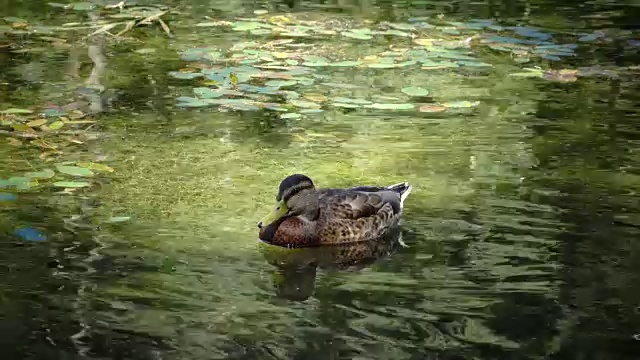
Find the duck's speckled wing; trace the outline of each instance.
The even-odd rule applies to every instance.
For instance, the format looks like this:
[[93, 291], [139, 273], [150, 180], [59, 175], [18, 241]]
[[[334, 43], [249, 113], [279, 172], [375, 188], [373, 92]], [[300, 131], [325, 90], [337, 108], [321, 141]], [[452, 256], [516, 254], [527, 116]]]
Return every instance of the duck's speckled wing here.
[[[400, 195], [394, 192], [380, 188], [369, 188], [362, 187], [357, 189], [330, 189], [320, 192], [320, 209], [322, 221], [319, 231], [319, 238], [334, 243], [341, 243], [367, 240], [381, 236], [389, 226], [393, 224], [396, 216], [400, 211]], [[359, 190], [376, 190], [372, 192]]]

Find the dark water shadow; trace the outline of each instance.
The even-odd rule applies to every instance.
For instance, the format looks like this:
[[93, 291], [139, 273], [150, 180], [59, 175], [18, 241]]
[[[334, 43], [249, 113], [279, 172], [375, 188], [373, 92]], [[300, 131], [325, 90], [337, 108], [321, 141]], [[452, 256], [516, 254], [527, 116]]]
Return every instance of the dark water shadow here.
[[313, 248], [287, 249], [265, 244], [261, 247], [261, 251], [268, 263], [274, 266], [273, 279], [276, 296], [282, 298], [295, 301], [303, 301], [312, 296], [315, 288], [318, 268], [329, 271], [352, 270], [359, 270], [370, 266], [382, 258], [390, 257], [402, 247], [402, 232], [400, 228], [394, 228], [383, 237], [370, 241], [351, 244], [329, 246]]

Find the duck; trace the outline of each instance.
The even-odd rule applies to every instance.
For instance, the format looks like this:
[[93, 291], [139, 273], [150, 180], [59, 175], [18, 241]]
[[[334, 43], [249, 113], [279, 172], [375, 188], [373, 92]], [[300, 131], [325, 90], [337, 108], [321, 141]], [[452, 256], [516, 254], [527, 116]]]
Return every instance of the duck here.
[[413, 189], [407, 181], [387, 186], [359, 186], [348, 188], [316, 188], [312, 179], [303, 174], [292, 174], [283, 179], [279, 185], [276, 202], [271, 211], [257, 225], [259, 229], [259, 240], [269, 244], [289, 248], [314, 247], [355, 243], [379, 239], [398, 225], [403, 212], [404, 202]]

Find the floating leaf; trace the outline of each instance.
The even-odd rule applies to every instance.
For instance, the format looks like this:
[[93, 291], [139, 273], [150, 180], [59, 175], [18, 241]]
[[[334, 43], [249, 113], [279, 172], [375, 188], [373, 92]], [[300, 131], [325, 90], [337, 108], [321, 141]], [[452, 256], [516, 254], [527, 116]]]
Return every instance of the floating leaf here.
[[47, 123], [47, 120], [45, 119], [37, 119], [26, 123], [27, 126], [32, 127], [38, 127], [43, 125]]
[[369, 108], [383, 110], [410, 110], [415, 108], [415, 104], [403, 103], [373, 103], [375, 104], [368, 105], [364, 105], [364, 107]]
[[67, 6], [71, 8], [72, 9], [78, 11], [87, 11], [92, 9], [96, 7], [96, 5], [89, 2], [75, 2], [77, 3], [72, 3]]
[[59, 172], [70, 175], [75, 176], [79, 176], [84, 177], [93, 176], [94, 174], [92, 171], [86, 168], [75, 166], [61, 165], [57, 165], [56, 168]]
[[302, 115], [298, 113], [287, 113], [280, 115], [281, 120], [282, 119], [297, 119], [301, 117]]
[[356, 39], [364, 40], [368, 40], [373, 38], [373, 36], [367, 33], [363, 32], [346, 31], [341, 33], [344, 36]]
[[18, 131], [30, 133], [35, 133], [35, 131], [30, 127], [26, 125], [22, 124], [13, 124], [12, 127], [15, 131]]
[[433, 45], [435, 40], [434, 39], [420, 38], [416, 38], [418, 39], [414, 39], [413, 42], [418, 45], [425, 46], [431, 46]]
[[297, 84], [297, 81], [293, 80], [272, 80], [265, 83], [265, 86], [274, 87], [279, 87], [277, 88], [291, 86]]
[[472, 101], [456, 101], [452, 102], [446, 102], [441, 105], [447, 108], [468, 108], [473, 107], [479, 105], [479, 101], [470, 102]]
[[231, 84], [236, 85], [237, 85], [239, 80], [237, 75], [235, 73], [231, 72], [229, 75], [229, 77]]
[[436, 105], [428, 104], [426, 105], [420, 106], [419, 109], [420, 112], [433, 113], [442, 112], [446, 111], [447, 108], [446, 107], [441, 105]]
[[27, 23], [27, 20], [21, 18], [13, 17], [5, 17], [3, 18], [6, 22], [11, 23]]
[[365, 99], [359, 98], [358, 98], [337, 97], [332, 100], [338, 103], [347, 103], [364, 105], [371, 104], [372, 102]]
[[52, 2], [48, 2], [47, 4], [52, 7], [63, 8], [67, 7], [69, 5], [65, 4]]
[[172, 71], [168, 73], [171, 76], [178, 79], [193, 79], [198, 78], [203, 76], [203, 73], [183, 72], [176, 71]]
[[55, 172], [53, 170], [49, 169], [44, 169], [44, 170], [37, 172], [29, 172], [25, 173], [25, 177], [31, 178], [34, 179], [47, 179], [51, 178], [55, 176]]
[[291, 100], [290, 103], [291, 104], [297, 107], [304, 108], [320, 108], [320, 105], [314, 102], [299, 100]]
[[254, 30], [260, 28], [262, 24], [258, 22], [244, 22], [240, 21], [242, 22], [237, 22], [232, 29], [232, 30], [237, 31], [245, 31]]
[[306, 61], [301, 65], [311, 67], [317, 67], [330, 66], [330, 63], [326, 61], [315, 61], [317, 62], [310, 61]]
[[26, 177], [13, 177], [6, 180], [0, 180], [0, 188], [11, 187], [23, 188], [24, 187], [31, 181], [31, 179]]
[[406, 30], [408, 31], [415, 30], [417, 26], [413, 24], [399, 23], [388, 23], [387, 25], [392, 28], [398, 30]]
[[87, 187], [91, 185], [89, 182], [71, 181], [61, 181], [57, 182], [54, 182], [53, 185], [57, 187], [72, 188], [78, 188]]
[[385, 69], [398, 67], [393, 63], [370, 63], [372, 64], [368, 64], [367, 67], [372, 68]]
[[316, 102], [324, 102], [328, 100], [326, 96], [322, 94], [316, 93], [306, 93], [308, 94], [304, 94], [303, 97], [308, 100]]
[[430, 93], [429, 92], [428, 90], [420, 87], [406, 87], [401, 89], [402, 92], [410, 96], [414, 96], [419, 97], [426, 96]]
[[[473, 67], [492, 67], [494, 66], [490, 64], [477, 61], [473, 61], [461, 60], [460, 61], [456, 61], [456, 64], [460, 66]], [[515, 58], [516, 61], [519, 58]]]
[[78, 163], [78, 166], [92, 170], [100, 172], [107, 172], [109, 173], [114, 172], [114, 169], [106, 165], [99, 163], [88, 162], [84, 162], [82, 163]]
[[180, 97], [176, 100], [180, 101], [175, 105], [178, 107], [204, 107], [209, 106], [212, 104], [211, 103], [205, 100], [197, 99], [198, 98], [184, 97]]
[[339, 61], [341, 62], [336, 62], [328, 64], [328, 66], [337, 67], [351, 67], [360, 65], [363, 62], [359, 61]]
[[37, 230], [31, 227], [22, 227], [24, 228], [19, 228], [14, 231], [14, 234], [19, 237], [26, 241], [30, 241], [39, 242], [46, 241], [46, 236], [41, 233]]
[[33, 113], [33, 111], [28, 109], [14, 108], [10, 108], [5, 110], [0, 111], [0, 113], [9, 114], [29, 114]]
[[[194, 93], [199, 97], [205, 99], [209, 99], [222, 97], [225, 93], [219, 89], [212, 89], [205, 87], [199, 87], [193, 89]], [[192, 99], [199, 100], [195, 98], [190, 98], [188, 99]]]
[[320, 113], [324, 111], [324, 110], [317, 108], [309, 108], [307, 109], [301, 109], [300, 108], [299, 113], [304, 114]]
[[527, 71], [525, 72], [512, 73], [510, 76], [521, 77], [543, 77], [544, 73], [542, 70], [536, 69], [527, 69]]
[[350, 103], [345, 103], [335, 102], [330, 105], [337, 107], [348, 108], [354, 109], [359, 108], [361, 107], [361, 105]]
[[55, 130], [59, 129], [63, 127], [65, 123], [62, 121], [56, 121], [49, 125], [48, 124], [49, 129], [54, 130]]
[[378, 32], [378, 34], [385, 35], [391, 35], [405, 37], [411, 37], [411, 34], [403, 31], [397, 30], [393, 30], [393, 29], [391, 30], [384, 31], [382, 32]]

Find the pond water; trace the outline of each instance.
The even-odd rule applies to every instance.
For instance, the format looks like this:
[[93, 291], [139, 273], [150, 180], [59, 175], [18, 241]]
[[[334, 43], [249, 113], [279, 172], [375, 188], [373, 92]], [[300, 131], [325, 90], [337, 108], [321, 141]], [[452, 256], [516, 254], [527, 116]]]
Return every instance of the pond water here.
[[[639, 5], [632, 1], [356, 1], [105, 1], [52, 3], [32, 0], [0, 3], [0, 225], [0, 346], [9, 359], [636, 359], [640, 353], [640, 204], [640, 158]], [[339, 249], [287, 250], [258, 243], [256, 223], [271, 207], [281, 179], [292, 173], [306, 173], [320, 186], [388, 185], [408, 180], [412, 185], [401, 228], [390, 241]]]

